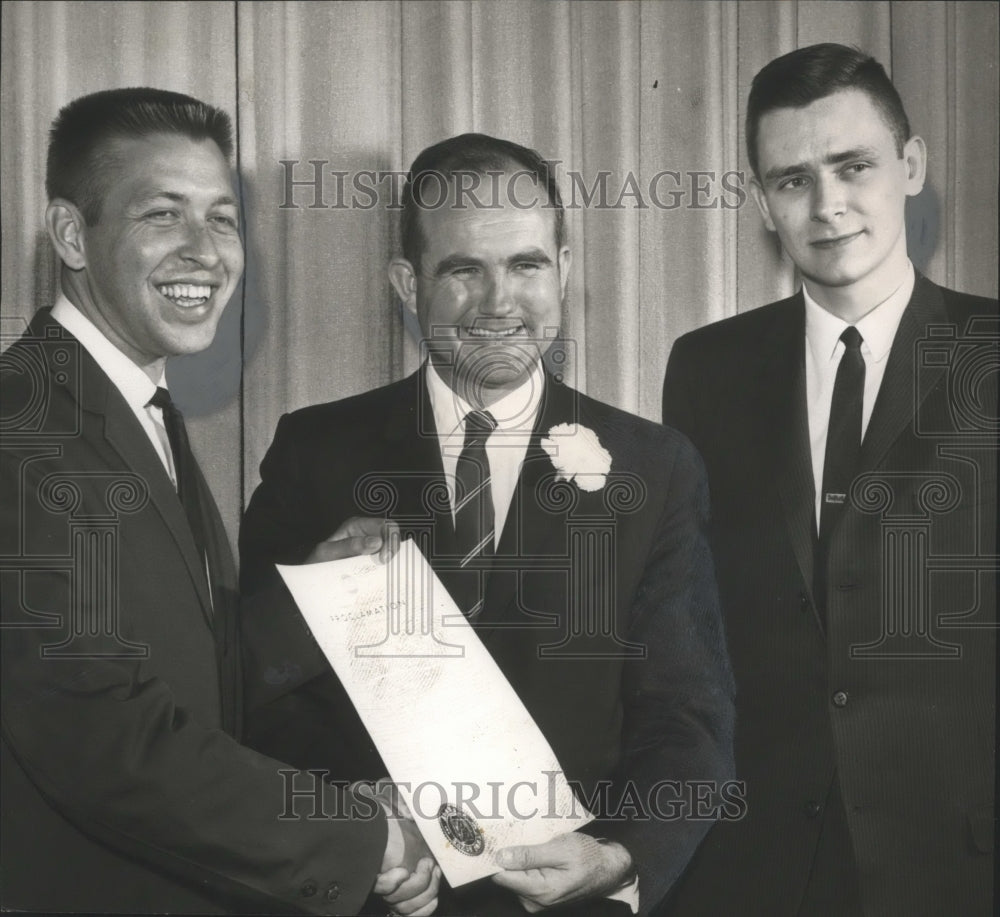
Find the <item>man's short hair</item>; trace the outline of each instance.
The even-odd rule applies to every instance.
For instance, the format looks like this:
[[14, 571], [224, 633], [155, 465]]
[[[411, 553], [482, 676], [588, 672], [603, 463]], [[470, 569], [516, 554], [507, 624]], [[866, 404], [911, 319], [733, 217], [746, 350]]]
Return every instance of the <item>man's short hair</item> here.
[[104, 196], [113, 179], [112, 173], [114, 162], [112, 142], [119, 139], [138, 139], [159, 133], [178, 134], [197, 140], [213, 140], [228, 161], [233, 153], [232, 123], [226, 112], [184, 94], [152, 88], [141, 87], [106, 90], [79, 97], [61, 109], [50, 130], [46, 177], [46, 191], [49, 199], [62, 198], [77, 205], [89, 226], [99, 221]]
[[[442, 184], [460, 173], [484, 176], [499, 172], [519, 171], [531, 176], [538, 185], [546, 190], [548, 208], [552, 209], [555, 220], [555, 239], [558, 249], [565, 245], [565, 229], [564, 210], [556, 179], [554, 164], [546, 160], [536, 151], [510, 141], [478, 133], [466, 133], [442, 141], [423, 150], [412, 163], [402, 194], [401, 244], [404, 257], [418, 270], [425, 241], [419, 219], [419, 210], [454, 203], [448, 195], [448, 203], [442, 203]], [[476, 206], [473, 201], [464, 206]], [[492, 197], [486, 195], [487, 200], [492, 203]], [[427, 181], [432, 174], [435, 181]]]
[[754, 174], [759, 176], [757, 144], [760, 120], [767, 112], [781, 108], [800, 108], [840, 91], [856, 89], [866, 92], [894, 135], [898, 154], [902, 157], [904, 145], [911, 137], [909, 122], [899, 95], [881, 64], [875, 59], [856, 48], [834, 43], [822, 43], [795, 50], [775, 59], [762, 68], [753, 79], [748, 101], [745, 129], [748, 158]]

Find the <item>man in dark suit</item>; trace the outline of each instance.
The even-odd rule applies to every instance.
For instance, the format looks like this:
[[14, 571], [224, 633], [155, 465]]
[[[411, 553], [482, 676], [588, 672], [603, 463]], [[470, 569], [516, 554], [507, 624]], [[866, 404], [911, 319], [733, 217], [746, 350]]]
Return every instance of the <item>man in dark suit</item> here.
[[[307, 408], [282, 418], [241, 529], [252, 741], [305, 767], [326, 767], [360, 780], [386, 773], [338, 680], [309, 645], [293, 605], [281, 596], [272, 565], [318, 559], [343, 536], [353, 536], [360, 551], [378, 549], [381, 518], [414, 537], [549, 741], [567, 775], [604, 816], [584, 830], [536, 847], [510, 848], [501, 861], [506, 868], [490, 880], [461, 889], [448, 907], [460, 914], [505, 914], [569, 903], [573, 914], [648, 913], [682, 869], [719, 807], [714, 794], [730, 775], [730, 679], [705, 533], [707, 496], [699, 458], [684, 437], [592, 399], [565, 385], [566, 344], [555, 344], [570, 262], [558, 189], [550, 167], [537, 153], [507, 141], [470, 133], [428, 147], [413, 163], [404, 192], [403, 257], [391, 262], [390, 278], [405, 307], [419, 322], [429, 359], [415, 374], [395, 384], [338, 402]], [[702, 780], [703, 812], [690, 797]], [[541, 364], [547, 350], [553, 372]]]
[[[237, 743], [241, 711], [234, 566], [221, 522], [163, 381], [165, 357], [207, 348], [244, 267], [238, 206], [230, 175], [231, 129], [228, 115], [187, 96], [150, 89], [124, 89], [85, 95], [63, 109], [53, 127], [48, 157], [46, 226], [61, 261], [61, 295], [0, 358], [4, 395], [0, 514], [0, 575], [3, 589], [2, 908], [42, 912], [181, 913], [267, 912], [355, 913], [374, 887], [403, 914], [432, 912], [437, 873], [429, 858], [410, 876], [424, 847], [412, 825], [384, 817], [380, 806], [341, 787], [319, 786], [305, 804], [291, 792], [302, 775]], [[319, 808], [343, 817], [309, 817]]]
[[737, 685], [736, 773], [746, 784], [747, 817], [714, 828], [678, 885], [670, 915], [986, 915], [991, 911], [995, 728], [997, 302], [941, 288], [914, 271], [907, 257], [903, 204], [924, 185], [925, 143], [911, 133], [900, 99], [880, 64], [856, 50], [827, 43], [794, 51], [770, 63], [754, 78], [745, 125], [755, 201], [803, 277], [796, 295], [693, 332], [675, 342], [664, 384], [664, 420], [687, 433], [705, 458], [712, 496], [713, 536], [723, 610]]

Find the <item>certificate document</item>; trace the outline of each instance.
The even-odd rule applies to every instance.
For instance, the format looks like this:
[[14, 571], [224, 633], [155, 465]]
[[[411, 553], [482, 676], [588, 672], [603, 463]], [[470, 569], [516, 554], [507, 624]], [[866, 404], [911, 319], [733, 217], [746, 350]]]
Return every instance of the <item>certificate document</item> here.
[[594, 818], [576, 799], [549, 744], [507, 680], [412, 540], [406, 540], [386, 565], [370, 555], [323, 563], [278, 568], [321, 649], [344, 685], [412, 815], [450, 884], [455, 887], [498, 872], [494, 853], [505, 846], [543, 843]]

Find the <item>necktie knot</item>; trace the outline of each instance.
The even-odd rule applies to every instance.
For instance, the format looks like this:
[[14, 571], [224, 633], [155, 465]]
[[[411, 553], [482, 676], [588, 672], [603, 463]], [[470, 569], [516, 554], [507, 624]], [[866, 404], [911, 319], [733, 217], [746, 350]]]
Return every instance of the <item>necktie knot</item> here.
[[497, 428], [497, 422], [489, 411], [470, 411], [465, 417], [465, 440], [466, 444], [473, 442], [485, 443], [489, 436]]
[[855, 351], [860, 350], [863, 338], [855, 326], [848, 326], [841, 334], [840, 339], [844, 344], [847, 351]]
[[174, 406], [169, 392], [166, 388], [158, 386], [153, 396], [146, 405], [153, 406], [163, 410], [172, 409]]

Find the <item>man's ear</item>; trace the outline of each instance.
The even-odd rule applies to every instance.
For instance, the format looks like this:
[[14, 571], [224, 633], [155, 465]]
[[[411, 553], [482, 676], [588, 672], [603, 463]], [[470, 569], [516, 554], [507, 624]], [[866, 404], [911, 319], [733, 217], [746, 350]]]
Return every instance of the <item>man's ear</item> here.
[[756, 177], [752, 177], [750, 183], [750, 188], [751, 194], [761, 214], [766, 228], [772, 232], [776, 231], [775, 225], [770, 215], [768, 204], [764, 190], [760, 183]]
[[388, 270], [389, 278], [403, 305], [411, 313], [416, 314], [416, 303], [417, 281], [416, 272], [410, 262], [403, 258], [398, 258], [391, 261]]
[[914, 135], [904, 146], [902, 156], [906, 170], [906, 195], [913, 196], [918, 195], [923, 188], [926, 176], [927, 156], [926, 145], [921, 137]]
[[558, 259], [558, 263], [561, 292], [561, 300], [565, 300], [572, 259], [572, 254], [569, 246], [565, 246], [559, 250]]
[[80, 270], [86, 267], [85, 234], [85, 220], [76, 205], [64, 199], [54, 198], [47, 206], [45, 217], [47, 232], [62, 262], [71, 270]]

